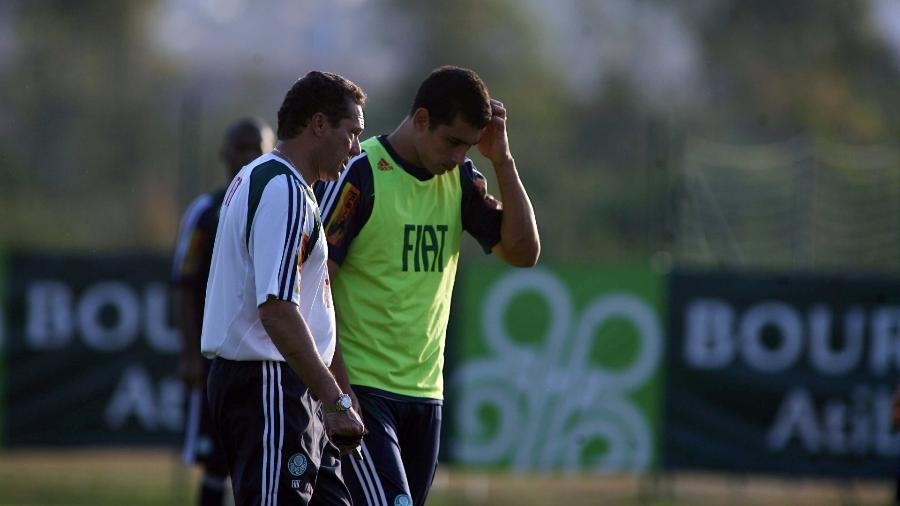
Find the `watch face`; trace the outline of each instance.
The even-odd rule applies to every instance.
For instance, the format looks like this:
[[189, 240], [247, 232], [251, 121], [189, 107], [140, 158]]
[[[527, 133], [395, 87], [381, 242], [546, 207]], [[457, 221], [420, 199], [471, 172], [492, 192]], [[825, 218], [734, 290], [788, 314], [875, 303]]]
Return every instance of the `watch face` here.
[[338, 402], [339, 407], [344, 410], [349, 410], [352, 405], [351, 399], [348, 395], [344, 394], [339, 397]]

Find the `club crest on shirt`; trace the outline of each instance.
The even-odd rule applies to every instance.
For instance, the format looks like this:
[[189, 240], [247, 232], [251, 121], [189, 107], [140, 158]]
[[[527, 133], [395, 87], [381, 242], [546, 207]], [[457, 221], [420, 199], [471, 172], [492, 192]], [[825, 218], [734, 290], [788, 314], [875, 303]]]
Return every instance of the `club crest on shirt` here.
[[306, 470], [308, 466], [308, 462], [306, 456], [301, 453], [297, 453], [292, 455], [288, 461], [288, 469], [291, 474], [295, 476], [299, 476], [303, 474]]
[[325, 228], [325, 233], [327, 241], [331, 245], [339, 246], [343, 240], [349, 220], [352, 216], [360, 199], [360, 192], [356, 187], [351, 184], [346, 184], [343, 189], [334, 212], [329, 219]]
[[[300, 254], [297, 255], [297, 269], [298, 273], [302, 273], [302, 267], [307, 255], [305, 253], [307, 250], [307, 244], [310, 236], [304, 233], [301, 238], [301, 244], [299, 250]], [[297, 290], [299, 291], [300, 282], [298, 280], [298, 286]]]
[[399, 494], [401, 495], [396, 496], [393, 502], [393, 506], [412, 506], [412, 500], [409, 495], [403, 494]]
[[393, 169], [392, 165], [386, 160], [384, 158], [380, 158], [377, 164], [377, 168], [382, 171], [389, 171]]

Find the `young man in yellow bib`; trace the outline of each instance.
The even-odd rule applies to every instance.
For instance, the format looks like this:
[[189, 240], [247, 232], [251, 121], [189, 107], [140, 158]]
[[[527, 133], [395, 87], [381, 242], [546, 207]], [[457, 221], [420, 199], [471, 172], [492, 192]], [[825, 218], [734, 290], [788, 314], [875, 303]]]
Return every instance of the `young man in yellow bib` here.
[[[437, 461], [443, 394], [443, 371], [445, 338], [462, 232], [466, 229], [486, 250], [512, 266], [531, 267], [538, 261], [540, 246], [534, 213], [509, 149], [506, 128], [507, 113], [502, 103], [490, 98], [484, 82], [471, 70], [448, 66], [435, 69], [420, 86], [408, 116], [392, 134], [370, 138], [360, 145], [364, 152], [352, 159], [338, 181], [316, 186], [329, 246], [329, 262], [341, 353], [336, 353], [331, 368], [343, 391], [352, 393], [354, 406], [359, 406], [368, 432], [362, 443], [363, 460], [341, 458], [345, 481], [356, 505], [423, 506], [433, 479]], [[486, 182], [466, 154], [473, 145], [493, 164], [503, 204], [486, 193]]]

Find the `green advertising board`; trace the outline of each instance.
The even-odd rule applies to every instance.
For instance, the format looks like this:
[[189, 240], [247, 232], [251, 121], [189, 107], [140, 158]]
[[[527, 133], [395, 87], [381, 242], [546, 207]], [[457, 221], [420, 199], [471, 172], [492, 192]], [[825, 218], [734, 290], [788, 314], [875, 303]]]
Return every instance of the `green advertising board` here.
[[448, 375], [451, 403], [447, 412], [452, 458], [459, 464], [520, 471], [639, 472], [653, 469], [659, 464], [662, 360], [664, 350], [662, 277], [647, 269], [568, 267], [513, 269], [499, 267], [470, 269], [459, 280], [451, 341], [448, 345], [455, 367]]
[[17, 252], [9, 257], [8, 280], [4, 310], [7, 321], [3, 352], [5, 359], [3, 426], [6, 447], [175, 445], [183, 427], [183, 387], [176, 374], [180, 340], [172, 322], [168, 279], [170, 259], [157, 255], [76, 255]]
[[900, 448], [900, 430], [891, 424], [892, 398], [900, 376], [900, 280], [888, 276], [708, 271], [675, 271], [669, 276], [670, 324], [665, 405], [666, 432], [663, 466], [668, 470], [712, 470], [730, 472], [861, 478], [881, 478], [895, 475]]
[[6, 360], [5, 351], [6, 347], [5, 343], [6, 337], [6, 318], [5, 314], [7, 281], [6, 280], [6, 269], [7, 255], [5, 251], [0, 250], [0, 449], [5, 445], [6, 437], [6, 432], [4, 423], [5, 417], [6, 395]]

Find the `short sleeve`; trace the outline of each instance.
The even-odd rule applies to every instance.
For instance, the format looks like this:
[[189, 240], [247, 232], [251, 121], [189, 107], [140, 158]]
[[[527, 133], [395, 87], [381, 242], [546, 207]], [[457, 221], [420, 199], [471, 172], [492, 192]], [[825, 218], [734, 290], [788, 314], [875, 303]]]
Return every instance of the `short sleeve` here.
[[342, 264], [348, 253], [351, 244], [371, 216], [374, 203], [374, 187], [370, 165], [367, 157], [360, 157], [344, 171], [338, 181], [321, 184], [316, 187], [316, 195], [320, 206], [325, 235], [328, 243], [329, 258], [338, 265]]
[[499, 201], [487, 192], [487, 182], [485, 178], [475, 167], [471, 160], [467, 159], [465, 163], [460, 166], [460, 179], [462, 190], [462, 200], [461, 215], [463, 229], [470, 233], [480, 244], [485, 253], [490, 253], [493, 247], [501, 241], [502, 205]]
[[172, 272], [172, 283], [177, 286], [193, 287], [201, 284], [205, 285], [205, 277], [204, 266], [208, 264], [207, 256], [211, 253], [213, 237], [208, 230], [204, 227], [206, 215], [211, 212], [212, 200], [210, 196], [204, 195], [194, 200], [187, 208], [180, 224], [173, 261]]
[[253, 267], [257, 305], [262, 305], [269, 297], [299, 303], [299, 292], [296, 288], [299, 281], [298, 256], [303, 236], [303, 232], [306, 227], [307, 203], [299, 182], [288, 175], [279, 175], [269, 180], [264, 189], [250, 227], [248, 248]]

